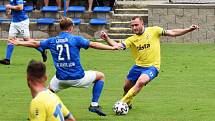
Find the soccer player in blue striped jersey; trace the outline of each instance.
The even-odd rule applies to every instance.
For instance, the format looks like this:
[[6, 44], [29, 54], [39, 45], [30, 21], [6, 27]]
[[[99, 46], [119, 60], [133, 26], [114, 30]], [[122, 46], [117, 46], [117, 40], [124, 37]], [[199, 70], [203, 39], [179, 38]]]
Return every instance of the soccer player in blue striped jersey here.
[[[22, 0], [10, 0], [10, 4], [7, 4], [6, 6], [7, 10], [11, 10], [12, 20], [11, 25], [10, 23], [9, 35], [8, 40], [13, 39], [17, 37], [22, 37], [24, 41], [26, 41], [30, 40], [29, 23], [29, 19], [25, 11], [24, 10], [24, 1]], [[1, 60], [0, 59], [0, 63], [6, 65], [10, 65], [10, 62], [12, 54], [14, 49], [14, 45], [10, 43], [8, 43], [6, 51], [6, 55], [5, 59]], [[37, 50], [41, 52], [43, 59], [44, 63], [47, 59], [46, 52], [41, 49], [43, 48], [36, 48]]]
[[105, 50], [115, 50], [119, 48], [116, 46], [111, 46], [107, 45], [97, 42], [91, 42], [88, 40], [80, 36], [76, 36], [71, 34], [71, 33], [73, 29], [73, 23], [71, 19], [69, 18], [63, 18], [60, 22], [60, 27], [62, 31], [58, 36], [47, 39], [40, 42], [36, 41], [27, 41], [11, 40], [11, 43], [18, 45], [32, 47], [40, 47], [43, 49], [49, 49], [51, 52], [56, 70], [56, 74], [52, 79], [50, 83], [49, 87], [53, 92], [57, 92], [63, 89], [65, 89], [69, 87], [88, 87], [90, 84], [94, 83], [93, 89], [92, 100], [91, 105], [90, 103], [89, 111], [94, 112], [101, 116], [106, 116], [106, 114], [102, 112], [101, 108], [98, 103], [99, 98], [103, 88], [105, 76], [102, 72], [94, 71], [84, 71], [80, 62], [80, 49], [82, 48], [86, 49], [91, 48]]

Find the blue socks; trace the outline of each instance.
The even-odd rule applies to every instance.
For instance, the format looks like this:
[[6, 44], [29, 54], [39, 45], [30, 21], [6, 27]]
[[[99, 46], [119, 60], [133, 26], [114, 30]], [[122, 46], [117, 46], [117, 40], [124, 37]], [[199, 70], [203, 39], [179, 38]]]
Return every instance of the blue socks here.
[[14, 49], [14, 45], [10, 43], [8, 43], [6, 51], [6, 59], [10, 60]]
[[96, 81], [93, 87], [93, 93], [92, 102], [98, 102], [100, 95], [102, 91], [104, 85], [104, 81], [100, 80], [99, 80], [97, 81]]

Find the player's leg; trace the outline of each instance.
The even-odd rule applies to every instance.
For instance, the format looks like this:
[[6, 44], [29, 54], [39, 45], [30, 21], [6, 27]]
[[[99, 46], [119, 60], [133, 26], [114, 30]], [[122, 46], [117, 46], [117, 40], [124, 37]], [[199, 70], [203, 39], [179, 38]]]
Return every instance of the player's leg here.
[[124, 87], [123, 88], [124, 92], [123, 96], [127, 94], [127, 93], [134, 85], [130, 80], [126, 79], [125, 82]]
[[[7, 46], [6, 50], [6, 54], [5, 59], [1, 60], [0, 59], [0, 63], [6, 65], [10, 65], [10, 62], [14, 48], [14, 45], [10, 43], [8, 43]], [[18, 34], [19, 32], [17, 28], [17, 25], [15, 23], [11, 23], [10, 26], [9, 30], [9, 34], [8, 41], [10, 39], [14, 39]]]
[[92, 83], [94, 83], [93, 90], [92, 104], [90, 105], [94, 106], [98, 106], [98, 101], [102, 91], [104, 85], [104, 81], [105, 77], [103, 73], [101, 72], [96, 72], [96, 78], [94, 82]]
[[134, 65], [130, 70], [127, 76], [127, 78], [124, 85], [124, 94], [122, 99], [120, 100], [127, 103], [128, 105], [130, 103], [131, 99], [127, 99], [126, 95], [127, 95], [129, 90], [133, 87], [141, 74], [141, 72], [138, 66]]
[[88, 0], [88, 11], [92, 11], [93, 0]]
[[122, 101], [128, 103], [135, 95], [139, 93], [143, 86], [144, 86], [149, 83], [149, 81], [153, 79], [157, 76], [158, 72], [156, 68], [152, 66], [150, 67], [149, 67], [145, 69], [143, 68], [141, 72], [141, 74], [135, 84], [127, 93], [121, 100]]
[[142, 88], [142, 87], [148, 83], [150, 79], [148, 75], [144, 74], [142, 74], [138, 79], [136, 83], [127, 93], [121, 100], [122, 101], [127, 103], [132, 100], [133, 97], [138, 93], [139, 93], [139, 92]]
[[94, 112], [101, 116], [106, 116], [106, 114], [102, 112], [101, 108], [98, 103], [102, 90], [103, 89], [105, 76], [104, 75], [102, 72], [96, 72], [96, 78], [94, 82], [93, 82], [94, 84], [92, 94], [92, 100], [91, 104], [89, 108], [89, 111]]
[[[127, 93], [134, 85], [130, 80], [126, 79], [125, 81], [124, 88], [123, 86], [124, 91], [123, 98]], [[132, 104], [131, 103], [132, 99], [130, 99], [127, 103], [129, 107], [129, 109], [132, 109]]]
[[49, 0], [44, 0], [45, 7], [46, 6], [50, 5], [49, 4]]
[[[24, 41], [30, 41], [31, 40], [30, 36], [29, 25], [29, 19], [28, 19], [24, 21], [23, 21], [21, 25], [20, 26], [19, 30], [20, 30], [21, 37], [23, 37]], [[42, 49], [43, 48], [39, 47], [34, 49], [38, 50], [41, 54], [43, 59], [43, 62], [46, 62], [47, 60], [47, 51]]]
[[66, 8], [68, 9], [70, 5], [70, 0], [66, 0]]
[[[10, 65], [10, 62], [14, 48], [14, 45], [10, 43], [8, 43], [7, 46], [6, 50], [6, 54], [5, 59], [1, 60], [0, 59], [0, 63], [6, 65]], [[9, 37], [8, 39], [13, 39], [13, 37]]]
[[61, 80], [57, 79], [56, 76], [57, 75], [54, 75], [51, 80], [48, 87], [50, 91], [51, 90], [54, 94], [55, 93], [61, 90], [60, 85], [59, 84]]
[[61, 9], [61, 0], [56, 0], [57, 5], [59, 9], [60, 11]]

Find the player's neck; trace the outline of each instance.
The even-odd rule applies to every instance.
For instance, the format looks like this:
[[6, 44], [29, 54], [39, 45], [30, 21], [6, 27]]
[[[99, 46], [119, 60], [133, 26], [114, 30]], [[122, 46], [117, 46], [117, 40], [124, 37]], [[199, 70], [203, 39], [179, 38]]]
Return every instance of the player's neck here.
[[45, 87], [41, 85], [42, 86], [37, 86], [30, 89], [31, 90], [32, 98], [36, 97], [39, 92], [46, 90], [46, 88]]
[[143, 26], [142, 32], [135, 35], [141, 35], [145, 32], [145, 28]]
[[65, 31], [61, 31], [64, 32], [71, 33], [71, 31], [67, 30], [63, 30]]

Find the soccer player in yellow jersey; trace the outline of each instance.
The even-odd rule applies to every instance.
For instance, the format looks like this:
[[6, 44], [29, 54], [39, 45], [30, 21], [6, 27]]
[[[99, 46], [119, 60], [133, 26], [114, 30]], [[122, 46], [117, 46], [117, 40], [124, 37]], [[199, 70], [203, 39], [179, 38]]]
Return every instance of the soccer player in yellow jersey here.
[[136, 64], [131, 68], [129, 72], [125, 81], [124, 88], [124, 97], [120, 100], [123, 102], [127, 103], [130, 109], [132, 108], [131, 105], [131, 101], [132, 99], [141, 89], [158, 75], [160, 67], [160, 37], [163, 36], [169, 36], [174, 37], [178, 36], [183, 35], [194, 30], [198, 29], [198, 25], [193, 25], [188, 28], [183, 29], [179, 29], [165, 30], [162, 28], [157, 26], [145, 28], [144, 25], [143, 19], [140, 17], [136, 17], [136, 16], [132, 18], [131, 23], [131, 28], [134, 35], [128, 38], [124, 41], [122, 43], [118, 43], [112, 40], [108, 37], [107, 33], [103, 32], [102, 32], [100, 37], [105, 40], [106, 40], [109, 45], [116, 46], [120, 46], [123, 50], [129, 48], [130, 48]]
[[29, 62], [27, 69], [27, 81], [33, 98], [31, 102], [30, 107], [29, 117], [30, 121], [75, 121], [75, 119], [69, 111], [64, 105], [58, 96], [45, 87], [47, 85], [45, 85], [47, 78], [46, 73], [46, 69], [45, 65], [41, 62], [38, 62], [33, 60]]

